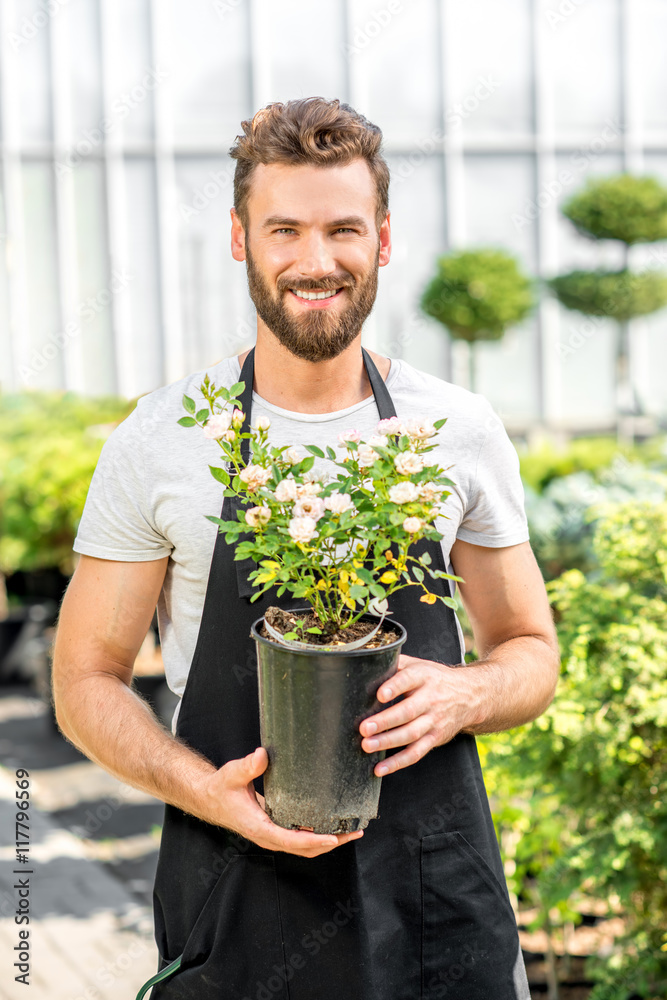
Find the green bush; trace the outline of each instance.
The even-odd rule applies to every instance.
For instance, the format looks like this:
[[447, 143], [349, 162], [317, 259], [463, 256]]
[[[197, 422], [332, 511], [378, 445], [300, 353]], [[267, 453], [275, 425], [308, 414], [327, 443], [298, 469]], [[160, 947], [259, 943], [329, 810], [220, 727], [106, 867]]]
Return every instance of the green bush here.
[[502, 337], [507, 327], [518, 323], [528, 316], [533, 307], [533, 288], [530, 279], [523, 275], [515, 259], [504, 251], [492, 249], [453, 252], [438, 259], [436, 274], [423, 293], [421, 304], [423, 311], [447, 327], [453, 337], [472, 342], [480, 340], [496, 340]]
[[620, 321], [632, 319], [633, 317], [651, 314], [667, 305], [667, 275], [650, 270], [634, 273], [627, 270], [615, 271], [582, 271], [577, 270], [551, 279], [547, 283], [564, 307], [589, 315], [610, 317]]
[[[598, 521], [593, 541], [596, 569], [588, 578], [578, 570], [569, 570], [548, 586], [556, 613], [563, 660], [561, 681], [555, 700], [545, 714], [528, 726], [490, 739], [485, 749], [490, 779], [497, 801], [493, 810], [504, 844], [509, 846], [513, 888], [540, 908], [542, 922], [553, 919], [554, 907], [566, 918], [577, 913], [582, 895], [607, 900], [610, 914], [621, 908], [627, 929], [610, 958], [592, 960], [588, 971], [599, 981], [591, 1000], [627, 1000], [632, 995], [648, 999], [667, 995], [667, 586], [667, 503], [632, 502], [608, 506]], [[516, 836], [525, 830], [524, 843]]]
[[71, 568], [73, 543], [90, 481], [103, 443], [115, 424], [130, 412], [133, 405], [118, 399], [86, 399], [69, 394], [29, 394], [0, 397], [0, 573], [9, 574], [19, 570], [29, 571], [57, 566], [67, 573]]
[[582, 234], [598, 239], [615, 239], [631, 245], [643, 242], [653, 242], [667, 239], [667, 188], [658, 180], [652, 177], [639, 177], [628, 174], [623, 174], [610, 177], [591, 179], [583, 189], [571, 197], [563, 207], [562, 212]]

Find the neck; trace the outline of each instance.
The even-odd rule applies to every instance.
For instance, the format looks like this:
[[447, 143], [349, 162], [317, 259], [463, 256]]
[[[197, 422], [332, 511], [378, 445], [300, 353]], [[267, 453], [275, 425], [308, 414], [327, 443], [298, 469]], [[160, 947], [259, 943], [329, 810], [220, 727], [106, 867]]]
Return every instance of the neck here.
[[[275, 405], [288, 410], [312, 414], [334, 412], [354, 405], [372, 396], [372, 390], [365, 368], [361, 351], [361, 334], [337, 357], [327, 361], [311, 362], [293, 356], [259, 321], [254, 363], [254, 389], [262, 398]], [[391, 365], [390, 360], [368, 351], [384, 380], [387, 376]], [[249, 351], [239, 356], [241, 368]]]

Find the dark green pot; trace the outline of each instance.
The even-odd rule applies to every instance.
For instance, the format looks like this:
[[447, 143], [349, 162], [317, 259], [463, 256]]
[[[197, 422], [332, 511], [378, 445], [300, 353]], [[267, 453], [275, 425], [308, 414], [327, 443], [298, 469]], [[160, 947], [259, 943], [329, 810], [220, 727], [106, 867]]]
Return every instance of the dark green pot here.
[[[385, 752], [367, 753], [362, 749], [359, 725], [364, 719], [388, 706], [377, 701], [376, 693], [381, 684], [396, 672], [401, 648], [407, 637], [405, 629], [398, 623], [385, 618], [385, 624], [400, 635], [391, 645], [367, 650], [317, 652], [293, 650], [259, 634], [263, 619], [259, 618], [250, 629], [257, 648], [261, 740], [268, 753], [269, 764], [263, 778], [266, 812], [276, 824], [286, 828], [308, 827], [321, 834], [343, 833], [365, 828], [371, 819], [376, 818], [382, 778], [373, 775], [374, 766], [385, 757]], [[378, 622], [374, 615], [366, 615], [363, 620]]]

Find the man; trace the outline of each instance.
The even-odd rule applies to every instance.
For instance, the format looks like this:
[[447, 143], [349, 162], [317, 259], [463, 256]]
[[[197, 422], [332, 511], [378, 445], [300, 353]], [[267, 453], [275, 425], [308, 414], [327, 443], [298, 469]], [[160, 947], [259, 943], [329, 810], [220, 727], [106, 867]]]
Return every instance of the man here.
[[[387, 166], [380, 154], [381, 131], [346, 105], [315, 98], [271, 105], [244, 124], [231, 155], [237, 159], [231, 254], [247, 266], [249, 289], [258, 313], [256, 349], [213, 366], [208, 373], [222, 386], [246, 379], [247, 418], [270, 417], [272, 443], [337, 445], [337, 435], [354, 424], [366, 437], [385, 415], [448, 417], [438, 443], [455, 485], [439, 522], [443, 543], [429, 543], [435, 559], [462, 577], [461, 591], [481, 660], [465, 667], [458, 625], [451, 610], [397, 595], [391, 610], [409, 631], [398, 674], [377, 693], [381, 703], [405, 696], [360, 725], [363, 749], [390, 751], [375, 773], [384, 775], [379, 817], [363, 832], [328, 837], [274, 826], [262, 808], [261, 777], [269, 761], [259, 745], [255, 661], [248, 626], [276, 596], [252, 605], [232, 553], [204, 516], [221, 510], [221, 489], [205, 467], [216, 458], [215, 443], [177, 426], [183, 392], [195, 397], [203, 372], [147, 396], [107, 442], [94, 477], [75, 547], [82, 556], [62, 606], [54, 663], [54, 700], [61, 730], [88, 755], [118, 777], [167, 803], [155, 891], [156, 936], [161, 957], [153, 998], [289, 998], [296, 1000], [414, 1000], [421, 998], [520, 1000], [530, 997], [473, 736], [517, 726], [539, 716], [554, 696], [559, 656], [543, 582], [529, 547], [516, 454], [498, 420], [481, 397], [361, 348], [361, 327], [376, 297], [378, 267], [389, 264], [391, 248]], [[170, 735], [130, 687], [133, 663], [157, 603], [168, 683], [182, 698]]]

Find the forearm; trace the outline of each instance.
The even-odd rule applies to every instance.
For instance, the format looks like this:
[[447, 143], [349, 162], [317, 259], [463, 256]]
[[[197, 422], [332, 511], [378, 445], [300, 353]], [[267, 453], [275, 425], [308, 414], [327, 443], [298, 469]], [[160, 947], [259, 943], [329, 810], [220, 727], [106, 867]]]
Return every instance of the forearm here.
[[527, 723], [542, 714], [553, 699], [559, 674], [560, 662], [555, 643], [537, 636], [521, 636], [506, 641], [494, 648], [485, 659], [470, 664], [461, 670], [461, 681], [464, 685], [469, 703], [468, 721], [462, 731], [477, 734], [503, 731]]
[[125, 783], [148, 793], [191, 814], [201, 816], [203, 786], [217, 769], [211, 763], [167, 732], [146, 702], [116, 675], [102, 670], [84, 675], [61, 692], [55, 688], [57, 720], [65, 736], [88, 757]]

